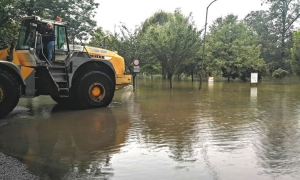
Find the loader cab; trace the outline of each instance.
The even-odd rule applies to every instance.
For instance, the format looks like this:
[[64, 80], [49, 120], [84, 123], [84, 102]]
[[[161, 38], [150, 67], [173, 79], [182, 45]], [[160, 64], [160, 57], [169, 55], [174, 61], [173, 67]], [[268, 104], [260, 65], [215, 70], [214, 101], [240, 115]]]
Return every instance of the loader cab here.
[[34, 48], [35, 38], [37, 28], [37, 24], [33, 22], [35, 21], [29, 20], [25, 20], [21, 22], [21, 26], [17, 43], [16, 49], [19, 50], [30, 50], [30, 48]]
[[20, 63], [25, 66], [37, 66], [37, 61], [47, 61], [46, 56], [47, 58], [47, 51], [45, 45], [43, 46], [43, 50], [40, 51], [39, 57], [36, 52], [37, 45], [42, 44], [41, 39], [38, 35], [39, 32], [41, 34], [45, 31], [47, 23], [51, 23], [53, 25], [53, 29], [55, 33], [55, 44], [52, 51], [53, 55], [52, 61], [64, 62], [70, 54], [69, 45], [67, 37], [67, 23], [55, 20], [43, 19], [37, 16], [32, 16], [28, 17], [21, 18], [21, 25], [16, 47], [17, 53], [20, 54]]

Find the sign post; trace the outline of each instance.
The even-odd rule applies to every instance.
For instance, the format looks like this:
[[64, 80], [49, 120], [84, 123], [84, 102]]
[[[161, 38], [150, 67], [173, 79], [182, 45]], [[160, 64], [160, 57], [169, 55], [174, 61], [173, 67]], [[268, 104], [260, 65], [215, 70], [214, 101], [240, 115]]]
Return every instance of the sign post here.
[[140, 71], [140, 65], [139, 67], [140, 61], [138, 59], [134, 59], [133, 62], [134, 67], [133, 72], [133, 87], [135, 87], [136, 82], [135, 84], [136, 79], [135, 81], [136, 73], [139, 73]]

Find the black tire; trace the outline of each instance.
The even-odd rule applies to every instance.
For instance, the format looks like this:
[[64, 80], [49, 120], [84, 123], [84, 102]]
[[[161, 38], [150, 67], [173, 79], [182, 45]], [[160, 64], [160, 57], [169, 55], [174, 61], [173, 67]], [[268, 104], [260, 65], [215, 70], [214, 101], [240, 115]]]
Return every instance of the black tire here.
[[83, 77], [79, 78], [78, 82], [76, 86], [77, 92], [77, 99], [82, 108], [86, 109], [91, 108], [104, 107], [108, 106], [111, 102], [113, 98], [115, 89], [115, 86], [113, 82], [109, 76], [102, 72], [97, 71], [93, 71], [84, 75]]
[[6, 115], [12, 111], [16, 106], [19, 101], [19, 89], [17, 84], [17, 80], [15, 79], [13, 75], [6, 71], [0, 69], [0, 117], [2, 117]]

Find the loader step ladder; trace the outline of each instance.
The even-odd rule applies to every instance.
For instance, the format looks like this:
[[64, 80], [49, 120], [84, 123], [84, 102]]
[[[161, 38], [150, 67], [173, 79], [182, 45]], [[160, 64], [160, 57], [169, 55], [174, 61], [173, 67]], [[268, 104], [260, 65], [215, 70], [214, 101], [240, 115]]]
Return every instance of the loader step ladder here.
[[59, 96], [62, 97], [68, 97], [69, 95], [68, 75], [67, 71], [66, 66], [62, 65], [53, 65], [50, 67], [48, 67], [52, 76], [54, 80], [58, 86], [59, 90]]

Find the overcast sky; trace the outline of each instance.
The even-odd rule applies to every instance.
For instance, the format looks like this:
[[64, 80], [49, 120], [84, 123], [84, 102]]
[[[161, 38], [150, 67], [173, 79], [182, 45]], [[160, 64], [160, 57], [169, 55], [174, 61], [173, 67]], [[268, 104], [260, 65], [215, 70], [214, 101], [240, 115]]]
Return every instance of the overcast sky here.
[[[182, 13], [187, 16], [192, 12], [194, 20], [198, 28], [200, 29], [204, 28], [206, 11], [207, 6], [214, 0], [95, 0], [100, 4], [96, 18], [97, 25], [103, 27], [104, 30], [108, 30], [113, 32], [115, 25], [119, 25], [121, 21], [126, 24], [129, 29], [134, 29], [136, 25], [139, 25], [145, 20], [151, 16], [157, 11], [162, 10], [169, 12], [173, 12], [177, 8], [181, 8]], [[218, 0], [209, 7], [208, 16], [208, 25], [212, 24], [212, 21], [221, 16], [225, 16], [231, 13], [238, 15], [239, 19], [243, 19], [246, 15], [252, 11], [258, 10], [267, 9], [267, 5], [261, 6], [262, 0]]]

